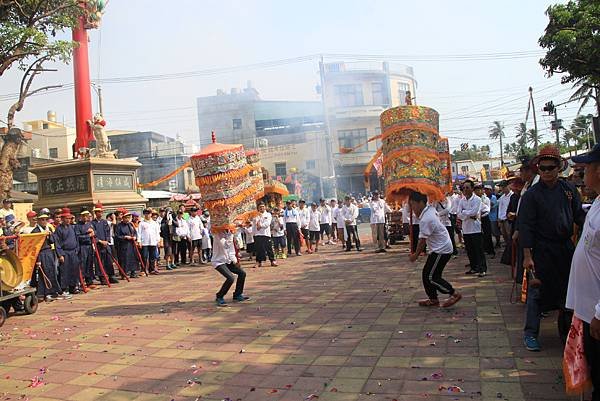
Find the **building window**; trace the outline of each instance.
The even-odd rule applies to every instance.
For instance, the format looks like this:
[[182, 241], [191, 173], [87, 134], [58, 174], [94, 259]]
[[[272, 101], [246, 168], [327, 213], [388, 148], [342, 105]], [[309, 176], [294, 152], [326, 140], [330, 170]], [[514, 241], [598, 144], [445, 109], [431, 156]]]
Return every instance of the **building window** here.
[[306, 169], [309, 170], [314, 170], [316, 167], [316, 161], [314, 160], [306, 160]]
[[275, 175], [278, 176], [285, 177], [287, 174], [286, 162], [278, 162], [280, 163], [275, 163]]
[[410, 91], [410, 86], [408, 83], [402, 82], [398, 82], [398, 88], [399, 104], [402, 105], [407, 105], [406, 98], [407, 93]]
[[373, 83], [372, 84], [372, 104], [375, 105], [387, 105], [388, 103], [388, 98], [387, 94], [385, 90], [385, 86], [380, 82], [375, 82]]
[[362, 87], [360, 84], [348, 84], [344, 85], [336, 85], [334, 88], [335, 92], [336, 106], [339, 107], [345, 107], [360, 106], [364, 104], [363, 100]]
[[49, 158], [54, 158], [54, 159], [58, 158], [58, 148], [49, 148]]
[[233, 119], [232, 121], [233, 129], [241, 129], [242, 127], [242, 120], [240, 119]]
[[367, 140], [367, 131], [366, 127], [361, 129], [346, 130], [338, 131], [338, 137], [339, 145], [340, 149], [345, 148], [354, 148], [360, 145], [365, 144], [365, 146], [357, 149], [358, 152], [363, 151], [363, 152], [368, 150], [366, 144]]
[[47, 123], [43, 123], [42, 125], [42, 129], [47, 129], [49, 128], [49, 124]]
[[463, 175], [467, 175], [469, 172], [469, 170], [468, 166], [461, 166], [461, 171]]

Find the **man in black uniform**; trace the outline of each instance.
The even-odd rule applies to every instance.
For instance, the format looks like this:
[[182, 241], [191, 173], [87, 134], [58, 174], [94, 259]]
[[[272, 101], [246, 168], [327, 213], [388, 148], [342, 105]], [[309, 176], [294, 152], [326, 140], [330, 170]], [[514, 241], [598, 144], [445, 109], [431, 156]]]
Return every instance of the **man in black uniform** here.
[[80, 259], [79, 258], [79, 245], [78, 240], [73, 223], [74, 215], [72, 215], [69, 208], [63, 208], [60, 217], [61, 224], [55, 229], [56, 242], [63, 252], [59, 252], [59, 280], [63, 293], [69, 294], [70, 293], [78, 293]]
[[559, 179], [559, 173], [563, 167], [564, 162], [558, 149], [552, 145], [547, 145], [540, 150], [540, 154], [531, 162], [538, 166], [540, 181], [525, 192], [521, 199], [518, 218], [519, 240], [524, 252], [523, 266], [529, 273], [524, 341], [526, 348], [531, 351], [540, 351], [538, 339], [541, 313], [559, 309], [558, 322], [559, 333], [564, 343], [571, 323], [572, 312], [566, 310], [565, 305], [571, 262], [575, 248], [571, 238], [574, 230], [573, 224], [582, 225], [585, 218], [579, 193], [571, 183]]
[[[108, 277], [111, 284], [115, 284], [119, 282], [115, 273], [113, 262], [112, 249], [110, 245], [111, 235], [111, 230], [108, 221], [102, 217], [103, 213], [103, 205], [99, 202], [94, 206], [93, 210], [95, 217], [91, 223], [94, 231], [97, 247], [103, 267]], [[105, 279], [102, 273], [96, 256], [94, 254], [94, 260], [96, 268], [96, 275], [100, 278], [101, 284], [106, 285]]]
[[91, 213], [87, 210], [83, 210], [80, 214], [80, 219], [78, 223], [75, 227], [75, 230], [79, 245], [79, 256], [81, 263], [80, 269], [87, 287], [94, 288], [94, 284], [93, 281], [95, 277], [94, 270], [94, 257], [91, 240], [94, 232], [91, 222]]
[[[56, 268], [58, 263], [57, 257], [62, 251], [59, 244], [56, 243], [55, 235], [48, 222], [49, 215], [41, 212], [37, 217], [37, 225], [31, 232], [32, 234], [45, 232], [48, 233], [37, 259], [37, 263], [39, 263], [39, 269], [36, 275], [37, 289], [37, 294], [39, 298], [51, 302], [58, 298], [62, 292], [58, 281]], [[72, 297], [70, 294], [64, 294], [63, 298], [68, 299]]]

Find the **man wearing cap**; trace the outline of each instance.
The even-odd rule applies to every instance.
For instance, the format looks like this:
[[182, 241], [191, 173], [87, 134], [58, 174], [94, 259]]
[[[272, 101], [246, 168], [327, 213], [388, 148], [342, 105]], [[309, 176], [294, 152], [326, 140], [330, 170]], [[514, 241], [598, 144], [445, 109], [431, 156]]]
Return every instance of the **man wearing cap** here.
[[386, 252], [385, 225], [386, 213], [392, 212], [391, 210], [385, 201], [380, 198], [378, 190], [372, 193], [372, 198], [369, 204], [371, 210], [370, 223], [373, 243], [375, 247], [375, 252], [380, 253]]
[[294, 206], [291, 201], [286, 201], [286, 207], [283, 212], [283, 218], [285, 225], [285, 231], [287, 239], [287, 254], [291, 255], [293, 245], [296, 256], [301, 256], [300, 248], [299, 233], [299, 215], [298, 211]]
[[29, 225], [25, 226], [20, 229], [20, 234], [30, 234], [35, 227], [37, 226], [37, 213], [34, 211], [29, 211], [26, 215]]
[[[594, 391], [592, 397], [593, 401], [600, 401], [600, 196], [597, 196], [587, 214], [580, 239], [575, 250], [572, 261], [566, 300], [566, 307], [573, 310], [576, 317], [583, 321], [583, 333], [584, 353], [590, 368], [590, 373]], [[586, 186], [600, 195], [600, 144], [596, 144], [590, 152], [584, 155], [571, 157], [573, 162], [585, 165], [584, 180]]]
[[330, 201], [331, 215], [331, 230], [332, 244], [337, 244], [338, 239], [337, 220], [337, 216], [339, 208], [338, 207], [337, 202], [335, 199], [331, 199]]
[[321, 213], [320, 222], [320, 233], [321, 241], [323, 241], [323, 245], [325, 244], [324, 239], [325, 233], [327, 236], [327, 244], [331, 244], [331, 231], [332, 211], [331, 207], [326, 203], [325, 199], [320, 199], [320, 204], [319, 209]]
[[[59, 294], [62, 293], [58, 280], [56, 267], [58, 264], [58, 257], [62, 252], [60, 244], [56, 243], [56, 236], [50, 228], [48, 221], [49, 215], [41, 211], [37, 218], [37, 224], [31, 233], [48, 233], [38, 255], [36, 264], [40, 267], [38, 271], [37, 269], [35, 278], [38, 297], [42, 298], [48, 302], [57, 299]], [[69, 294], [63, 294], [63, 298], [67, 299], [73, 297]]]
[[140, 267], [135, 247], [137, 246], [137, 232], [131, 221], [131, 213], [126, 210], [123, 214], [122, 220], [118, 223], [115, 229], [115, 236], [118, 240], [118, 250], [119, 264], [131, 278], [138, 278], [138, 272]]
[[359, 214], [359, 210], [356, 204], [351, 201], [351, 197], [346, 196], [344, 201], [345, 203], [342, 209], [342, 216], [344, 221], [345, 229], [346, 247], [345, 251], [350, 252], [352, 248], [352, 241], [354, 240], [355, 245], [357, 251], [361, 252], [362, 251], [357, 229], [357, 219]]
[[[99, 202], [93, 207], [94, 218], [91, 222], [96, 241], [97, 249], [99, 253], [102, 266], [109, 278], [110, 284], [115, 284], [119, 282], [116, 276], [114, 268], [112, 249], [112, 245], [114, 241], [111, 231], [111, 225], [107, 220], [103, 218], [103, 205]], [[106, 285], [105, 280], [100, 268], [98, 260], [94, 257], [95, 269], [95, 275], [99, 277], [101, 284]]]
[[156, 251], [161, 241], [160, 238], [160, 228], [158, 222], [151, 218], [152, 213], [152, 209], [144, 209], [143, 214], [144, 218], [140, 221], [138, 228], [138, 241], [141, 246], [141, 255], [145, 265], [147, 266], [151, 274], [158, 274], [158, 271], [156, 267], [157, 262]]
[[15, 213], [12, 207], [12, 203], [13, 202], [8, 199], [4, 199], [2, 203], [2, 208], [0, 208], [0, 216], [1, 218], [5, 218], [9, 215], [15, 215]]
[[[94, 260], [95, 256], [92, 247], [92, 238], [94, 235], [94, 230], [91, 221], [91, 213], [87, 210], [82, 210], [80, 214], [80, 219], [78, 223], [75, 227], [75, 230], [79, 245], [79, 256], [81, 263], [82, 274], [85, 281], [86, 286], [93, 287], [93, 281], [95, 277], [94, 270]], [[101, 279], [104, 278], [100, 275]]]
[[55, 232], [57, 243], [63, 251], [59, 255], [59, 278], [62, 290], [66, 294], [78, 292], [80, 260], [79, 255], [79, 244], [77, 235], [73, 223], [74, 217], [69, 208], [63, 208], [60, 216], [61, 220], [61, 224], [57, 227]]
[[[522, 195], [518, 216], [519, 241], [524, 250], [524, 259], [523, 266], [530, 276], [527, 294], [526, 319], [524, 331], [524, 344], [529, 351], [540, 351], [540, 346], [538, 341], [541, 313], [559, 309], [558, 327], [561, 338], [565, 341], [570, 325], [572, 313], [565, 309], [565, 302], [574, 245], [571, 239], [574, 224], [582, 225], [585, 215], [581, 206], [580, 195], [574, 186], [566, 181], [559, 179], [559, 173], [563, 168], [565, 162], [558, 149], [551, 144], [541, 148], [539, 155], [532, 161], [537, 167], [540, 174], [540, 182], [529, 189]], [[531, 284], [532, 278], [537, 278], [536, 285]]]

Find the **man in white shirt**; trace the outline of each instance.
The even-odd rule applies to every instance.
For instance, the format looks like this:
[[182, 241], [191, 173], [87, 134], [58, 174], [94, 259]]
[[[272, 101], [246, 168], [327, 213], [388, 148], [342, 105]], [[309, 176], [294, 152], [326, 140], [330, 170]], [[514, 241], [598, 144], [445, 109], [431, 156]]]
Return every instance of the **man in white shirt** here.
[[194, 251], [197, 250], [198, 254], [198, 263], [205, 263], [203, 259], [202, 244], [202, 235], [204, 228], [203, 224], [200, 217], [198, 215], [198, 208], [193, 206], [190, 210], [190, 216], [187, 222], [189, 227], [191, 243], [191, 248], [189, 252], [190, 259], [190, 263], [194, 264]]
[[337, 203], [335, 199], [331, 199], [330, 201], [331, 213], [331, 230], [332, 244], [336, 244], [338, 239], [337, 221], [337, 217], [336, 217], [339, 209]]
[[211, 262], [217, 271], [225, 277], [225, 281], [216, 295], [216, 304], [221, 307], [228, 306], [224, 298], [235, 280], [234, 274], [237, 275], [236, 287], [233, 296], [233, 302], [241, 302], [251, 299], [243, 293], [245, 283], [246, 273], [241, 267], [237, 259], [235, 250], [233, 234], [228, 231], [215, 233], [213, 245], [213, 254]]
[[145, 264], [149, 269], [151, 274], [158, 274], [158, 270], [156, 269], [157, 257], [156, 259], [158, 245], [161, 241], [160, 236], [160, 227], [157, 221], [151, 219], [152, 209], [144, 209], [143, 211], [144, 219], [140, 221], [138, 228], [138, 240], [142, 247], [141, 254]]
[[341, 243], [342, 249], [345, 249], [345, 222], [343, 217], [342, 212], [344, 206], [344, 202], [340, 199], [338, 202], [338, 206], [335, 213], [333, 214], [333, 218], [336, 223], [337, 229], [337, 237], [340, 243]]
[[[321, 231], [321, 226], [320, 222], [322, 217], [322, 211], [318, 208], [316, 203], [314, 201], [311, 205], [311, 208], [309, 216], [309, 223], [308, 227], [309, 233], [309, 253], [318, 252], [318, 247], [320, 239]], [[314, 245], [314, 250], [312, 249]]]
[[470, 180], [465, 180], [463, 184], [463, 190], [464, 198], [460, 200], [459, 204], [457, 217], [462, 220], [462, 228], [463, 236], [470, 264], [470, 269], [465, 273], [469, 275], [476, 274], [480, 277], [484, 277], [487, 271], [487, 267], [483, 245], [480, 216], [481, 208], [481, 199], [474, 194], [474, 183]]
[[[580, 319], [583, 323], [584, 354], [590, 367], [591, 378], [594, 390], [592, 400], [600, 400], [600, 196], [598, 196], [593, 203], [587, 214], [580, 239], [577, 245], [572, 261], [566, 300], [566, 307], [573, 310], [575, 317]], [[584, 181], [587, 188], [593, 189], [596, 193], [600, 195], [600, 144], [596, 144], [589, 154], [571, 157], [575, 163], [585, 165]]]
[[180, 261], [182, 265], [183, 264], [187, 264], [187, 251], [189, 238], [190, 234], [189, 230], [189, 226], [184, 218], [184, 212], [180, 209], [177, 213], [175, 233], [174, 241], [175, 245], [175, 250], [174, 254], [175, 264], [179, 264]]
[[484, 188], [483, 184], [477, 184], [475, 187], [475, 195], [481, 198], [481, 202], [480, 217], [482, 230], [483, 246], [484, 252], [489, 255], [493, 258], [495, 257], [495, 249], [493, 244], [491, 222], [489, 216], [491, 209], [491, 201], [484, 192]]
[[[259, 214], [253, 221], [253, 227], [256, 258], [256, 263], [254, 267], [262, 267], [262, 262], [267, 261], [267, 256], [271, 263], [271, 266], [277, 266], [272, 246], [271, 237], [271, 232], [270, 228], [272, 220], [272, 215], [266, 211], [266, 207], [264, 203], [260, 203], [257, 207]], [[214, 253], [214, 245], [213, 247], [213, 255]]]
[[325, 241], [324, 240], [325, 235], [327, 235], [327, 244], [331, 244], [331, 231], [332, 211], [330, 206], [326, 204], [325, 199], [320, 199], [320, 203], [319, 210], [321, 214], [320, 221], [320, 233], [321, 241]]
[[360, 252], [363, 250], [360, 247], [360, 240], [358, 236], [357, 227], [357, 219], [359, 212], [357, 205], [351, 202], [351, 198], [348, 196], [346, 196], [344, 206], [342, 210], [342, 216], [344, 220], [345, 227], [346, 247], [346, 252], [350, 252], [352, 248], [352, 241], [353, 239], [356, 246], [356, 250]]
[[4, 199], [2, 203], [2, 208], [0, 208], [0, 217], [5, 219], [8, 215], [12, 215], [16, 216], [16, 215], [12, 207], [12, 203], [13, 202], [8, 199]]
[[449, 307], [453, 305], [461, 299], [462, 295], [457, 291], [446, 281], [442, 277], [443, 270], [450, 259], [453, 251], [452, 244], [447, 230], [440, 221], [434, 207], [427, 205], [427, 197], [421, 193], [413, 191], [409, 197], [409, 201], [411, 208], [419, 217], [420, 225], [419, 236], [416, 251], [411, 253], [409, 257], [411, 262], [415, 262], [424, 250], [427, 244], [429, 251], [429, 255], [423, 269], [422, 275], [424, 288], [428, 298], [419, 302], [419, 306], [439, 306], [438, 292], [449, 295], [449, 298], [441, 305], [444, 307]]
[[373, 244], [374, 244], [377, 253], [382, 253], [386, 252], [385, 228], [386, 214], [392, 211], [384, 200], [380, 198], [378, 190], [372, 193], [372, 199], [369, 204], [371, 210], [370, 221]]
[[453, 255], [457, 255], [458, 253], [455, 242], [455, 235], [454, 230], [450, 216], [450, 212], [453, 206], [450, 194], [443, 201], [435, 203], [435, 210], [437, 211], [440, 222], [446, 227], [450, 237], [453, 249]]
[[304, 241], [307, 247], [307, 251], [311, 250], [310, 249], [309, 238], [309, 226], [308, 228], [310, 217], [310, 210], [306, 206], [306, 200], [300, 200], [298, 209], [299, 219], [300, 230], [304, 238]]
[[298, 211], [295, 207], [295, 201], [286, 201], [286, 207], [283, 212], [283, 219], [285, 224], [285, 228], [287, 239], [287, 254], [291, 255], [293, 245], [295, 252], [296, 256], [301, 256], [300, 250], [299, 231], [299, 224], [300, 220]]
[[504, 241], [506, 245], [512, 243], [511, 236], [511, 227], [510, 222], [508, 219], [507, 212], [511, 197], [513, 193], [510, 189], [506, 181], [502, 181], [497, 185], [500, 187], [502, 194], [498, 200], [498, 220], [500, 228], [501, 233]]
[[37, 226], [37, 213], [34, 211], [29, 211], [26, 215], [29, 225], [25, 226], [20, 229], [20, 234], [30, 234], [33, 229]]

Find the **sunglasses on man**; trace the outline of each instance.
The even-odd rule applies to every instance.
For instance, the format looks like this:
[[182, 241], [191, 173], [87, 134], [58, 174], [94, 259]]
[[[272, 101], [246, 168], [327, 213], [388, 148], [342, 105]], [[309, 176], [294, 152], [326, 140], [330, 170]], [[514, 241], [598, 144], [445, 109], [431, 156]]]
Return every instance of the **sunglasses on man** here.
[[538, 165], [538, 169], [543, 172], [548, 172], [553, 171], [553, 170], [558, 168], [558, 166], [556, 165]]

